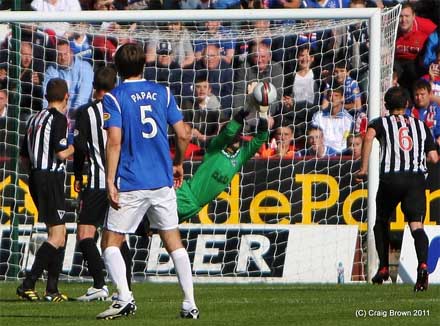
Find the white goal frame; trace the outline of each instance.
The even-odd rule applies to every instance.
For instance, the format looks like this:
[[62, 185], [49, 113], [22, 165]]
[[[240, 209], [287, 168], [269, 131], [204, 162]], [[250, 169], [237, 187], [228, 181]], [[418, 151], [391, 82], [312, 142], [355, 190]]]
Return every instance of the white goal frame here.
[[[369, 120], [381, 116], [381, 72], [380, 68], [381, 56], [381, 10], [377, 8], [365, 8], [363, 9], [286, 9], [252, 10], [233, 9], [227, 10], [172, 10], [110, 11], [90, 11], [50, 13], [30, 11], [0, 11], [0, 23], [7, 22], [23, 23], [30, 22], [96, 22], [97, 18], [101, 21], [139, 21], [162, 22], [175, 20], [184, 22], [197, 20], [201, 21], [218, 20], [238, 21], [245, 20], [264, 20], [270, 18], [271, 20], [298, 19], [369, 19], [369, 77], [368, 116]], [[373, 228], [376, 217], [375, 195], [377, 191], [379, 180], [379, 150], [378, 143], [374, 142], [371, 157], [370, 155], [368, 182], [368, 241], [368, 263], [367, 276], [369, 281], [377, 270], [378, 262], [374, 241]]]

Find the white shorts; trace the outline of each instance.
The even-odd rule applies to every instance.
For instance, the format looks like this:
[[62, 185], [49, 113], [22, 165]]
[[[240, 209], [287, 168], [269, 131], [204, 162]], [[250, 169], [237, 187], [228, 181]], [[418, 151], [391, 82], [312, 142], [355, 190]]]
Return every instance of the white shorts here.
[[156, 190], [139, 190], [119, 193], [119, 203], [121, 207], [117, 211], [110, 206], [104, 226], [108, 230], [123, 234], [134, 233], [147, 211], [151, 228], [162, 230], [168, 230], [178, 228], [177, 204], [175, 190], [171, 187], [164, 187]]

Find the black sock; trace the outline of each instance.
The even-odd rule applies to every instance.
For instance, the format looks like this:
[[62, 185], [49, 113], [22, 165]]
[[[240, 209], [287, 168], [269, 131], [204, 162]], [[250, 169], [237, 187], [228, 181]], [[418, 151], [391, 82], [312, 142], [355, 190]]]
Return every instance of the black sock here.
[[63, 260], [64, 262], [65, 248], [63, 247], [58, 249], [56, 253], [56, 254], [53, 258], [49, 263], [48, 268], [48, 276], [46, 288], [46, 293], [57, 293], [59, 292], [58, 288], [58, 284], [59, 276], [62, 270]]
[[384, 221], [377, 220], [374, 227], [375, 244], [379, 259], [379, 269], [385, 267], [389, 268], [389, 257], [388, 253], [389, 247], [389, 224]]
[[428, 257], [428, 251], [429, 241], [427, 236], [423, 228], [419, 228], [412, 232], [412, 235], [414, 239], [414, 243], [418, 261], [418, 266], [420, 266], [420, 264], [424, 263], [426, 264]]
[[79, 241], [79, 247], [83, 254], [83, 258], [87, 263], [89, 274], [93, 277], [94, 283], [93, 287], [100, 289], [105, 285], [104, 274], [103, 272], [105, 268], [104, 264], [95, 242], [93, 238], [87, 238]]
[[42, 275], [43, 271], [48, 269], [48, 265], [51, 260], [56, 254], [57, 249], [47, 242], [44, 242], [38, 250], [35, 256], [35, 259], [30, 272], [27, 273], [24, 281], [23, 282], [23, 287], [26, 289], [35, 289], [35, 284], [39, 277]]
[[127, 277], [128, 286], [131, 292], [131, 281], [132, 275], [131, 271], [132, 265], [132, 259], [129, 248], [126, 241], [124, 241], [120, 249], [122, 255], [126, 266], [126, 279]]

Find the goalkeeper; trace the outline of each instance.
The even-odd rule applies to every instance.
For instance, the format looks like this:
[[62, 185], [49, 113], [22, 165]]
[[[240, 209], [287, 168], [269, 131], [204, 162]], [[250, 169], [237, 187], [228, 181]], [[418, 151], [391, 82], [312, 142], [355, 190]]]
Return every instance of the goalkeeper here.
[[180, 223], [189, 219], [194, 216], [207, 204], [217, 197], [230, 183], [235, 174], [240, 171], [242, 167], [259, 149], [268, 139], [268, 129], [267, 114], [268, 106], [258, 106], [258, 110], [259, 119], [257, 128], [257, 132], [251, 141], [241, 143], [241, 132], [243, 128], [244, 120], [250, 112], [243, 110], [239, 111], [229, 123], [223, 128], [219, 134], [210, 141], [202, 162], [192, 178], [183, 181], [182, 186], [176, 190], [179, 221]]
[[[192, 178], [183, 181], [182, 186], [176, 190], [179, 223], [186, 221], [195, 216], [201, 211], [204, 206], [216, 198], [230, 183], [234, 176], [241, 168], [259, 149], [268, 139], [268, 117], [267, 112], [269, 107], [256, 104], [252, 108], [246, 107], [235, 114], [233, 119], [226, 124], [217, 136], [212, 138], [208, 146], [201, 165], [198, 168]], [[258, 119], [257, 132], [251, 141], [247, 142], [241, 143], [241, 132], [246, 118], [249, 114], [249, 110], [256, 110], [258, 113]], [[148, 219], [144, 217], [135, 234], [142, 236], [150, 232], [148, 223]]]

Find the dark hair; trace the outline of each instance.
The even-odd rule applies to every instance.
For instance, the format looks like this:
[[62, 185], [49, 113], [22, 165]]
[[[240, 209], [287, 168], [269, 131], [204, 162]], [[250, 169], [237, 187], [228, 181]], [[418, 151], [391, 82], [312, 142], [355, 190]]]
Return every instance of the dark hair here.
[[99, 68], [95, 71], [93, 85], [95, 89], [95, 90], [99, 90], [108, 91], [112, 90], [115, 86], [117, 78], [117, 74], [114, 68], [106, 66]]
[[419, 79], [415, 81], [413, 85], [413, 92], [414, 92], [421, 89], [425, 89], [430, 93], [432, 89], [430, 82], [424, 79]]
[[128, 43], [121, 46], [116, 52], [114, 59], [115, 64], [118, 74], [124, 79], [137, 76], [143, 74], [144, 67], [146, 58], [145, 54], [141, 46], [137, 44], [132, 43]]
[[68, 45], [70, 47], [69, 41], [67, 39], [63, 38], [58, 38], [57, 41], [56, 45], [57, 47], [63, 45]]
[[401, 9], [401, 11], [406, 8], [410, 8], [413, 13], [415, 14], [415, 9], [413, 4], [407, 1], [408, 2], [403, 3]]
[[343, 97], [344, 95], [344, 86], [342, 85], [337, 85], [335, 80], [335, 83], [332, 88], [328, 89], [329, 93], [333, 93], [335, 92], [341, 94]]
[[306, 133], [308, 135], [309, 135], [311, 131], [320, 131], [322, 135], [323, 133], [324, 135], [324, 132], [322, 128], [321, 127], [312, 125], [313, 126], [308, 127]]
[[386, 109], [390, 111], [391, 110], [399, 109], [404, 108], [407, 106], [408, 100], [409, 98], [407, 90], [404, 88], [399, 86], [395, 86], [388, 89], [385, 94], [384, 99]]
[[208, 82], [209, 84], [209, 79], [207, 73], [205, 71], [201, 71], [197, 73], [195, 80], [195, 84], [203, 82]]
[[341, 60], [336, 62], [334, 68], [342, 68], [347, 70], [348, 72], [349, 68], [350, 68], [348, 63], [344, 60]]
[[50, 79], [47, 85], [46, 90], [46, 98], [48, 102], [59, 102], [63, 101], [65, 97], [68, 92], [68, 87], [66, 81], [60, 78], [52, 78], [54, 79]]
[[301, 45], [300, 45], [297, 50], [296, 56], [298, 57], [301, 53], [307, 50], [309, 53], [309, 55], [312, 55], [312, 50], [310, 44], [311, 43], [306, 43]]

